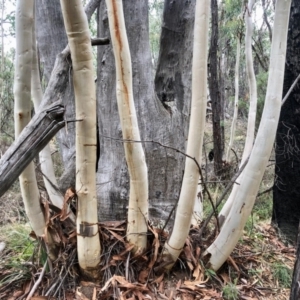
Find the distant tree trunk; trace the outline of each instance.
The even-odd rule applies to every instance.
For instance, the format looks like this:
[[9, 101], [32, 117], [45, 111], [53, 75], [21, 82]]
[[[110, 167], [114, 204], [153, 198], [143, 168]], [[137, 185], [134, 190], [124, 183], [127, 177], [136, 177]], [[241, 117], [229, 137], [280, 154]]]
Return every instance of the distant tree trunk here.
[[240, 62], [240, 58], [241, 38], [239, 33], [236, 40], [237, 44], [236, 55], [235, 75], [235, 94], [234, 109], [234, 113], [232, 121], [230, 139], [227, 151], [225, 161], [229, 161], [232, 146], [233, 146], [235, 136], [236, 124], [237, 124], [239, 96], [239, 76]]
[[224, 118], [221, 100], [221, 95], [218, 72], [219, 72], [218, 53], [219, 34], [218, 23], [218, 0], [211, 0], [211, 36], [209, 58], [209, 74], [208, 78], [210, 95], [212, 106], [213, 137], [214, 153], [214, 168], [217, 175], [221, 173], [222, 169], [222, 161], [224, 149]]
[[[300, 175], [300, 86], [298, 82], [282, 108], [277, 132], [275, 152], [276, 156], [275, 177], [275, 182], [273, 190], [273, 214], [272, 219], [273, 223], [277, 224], [282, 233], [294, 242], [296, 239], [300, 217], [300, 183], [299, 179]], [[283, 96], [285, 95], [299, 74], [300, 72], [300, 58], [299, 54], [300, 44], [300, 20], [299, 16], [300, 10], [300, 2], [295, 0], [292, 2], [288, 37], [286, 65], [284, 80]]]
[[300, 278], [300, 225], [298, 231], [297, 246], [296, 261], [295, 263], [293, 277], [292, 283], [290, 296], [290, 300], [299, 300], [300, 298], [300, 284], [299, 286]]
[[[165, 1], [160, 51], [157, 70], [153, 85], [153, 69], [149, 45], [148, 26], [148, 1], [135, 0], [137, 1], [123, 1], [125, 21], [132, 60], [133, 78], [133, 91], [141, 136], [142, 140], [153, 140], [185, 151], [190, 110], [191, 88], [191, 73], [193, 30], [195, 1]], [[115, 64], [111, 45], [98, 48], [98, 56], [99, 66], [97, 79], [98, 95], [98, 113], [100, 137], [100, 157], [97, 180], [98, 192], [101, 196], [99, 213], [102, 219], [121, 219], [126, 217], [129, 194], [129, 180], [122, 142], [111, 138], [122, 139], [122, 135], [118, 113], [115, 89]], [[144, 143], [145, 154], [149, 172], [149, 212], [151, 217], [160, 220], [166, 220], [179, 195], [183, 173], [185, 157], [170, 149], [166, 149], [154, 143]], [[108, 21], [104, 0], [100, 5], [99, 28], [99, 36], [108, 36]]]

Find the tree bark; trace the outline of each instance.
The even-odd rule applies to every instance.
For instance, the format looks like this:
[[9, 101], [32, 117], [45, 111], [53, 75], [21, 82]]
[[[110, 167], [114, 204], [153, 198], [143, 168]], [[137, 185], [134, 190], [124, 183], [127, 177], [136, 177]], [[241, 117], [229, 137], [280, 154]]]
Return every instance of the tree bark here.
[[[275, 155], [276, 155], [275, 178], [275, 182], [273, 190], [273, 211], [272, 222], [277, 225], [284, 235], [289, 239], [295, 242], [297, 235], [300, 216], [300, 207], [299, 202], [300, 192], [300, 184], [299, 180], [300, 174], [300, 161], [299, 157], [300, 145], [300, 87], [298, 83], [294, 88], [288, 99], [282, 107], [276, 138]], [[285, 95], [300, 72], [300, 58], [299, 54], [300, 44], [300, 21], [299, 17], [300, 9], [300, 1], [292, 1], [288, 37], [287, 56], [285, 73], [284, 78], [284, 83], [283, 96]]]
[[214, 166], [215, 174], [217, 175], [221, 174], [222, 170], [222, 161], [224, 150], [224, 117], [222, 113], [222, 108], [221, 93], [220, 89], [218, 71], [219, 73], [218, 58], [218, 45], [219, 41], [218, 16], [218, 0], [211, 0], [211, 37], [209, 57], [209, 75], [208, 79], [212, 110], [213, 134], [214, 156]]
[[299, 300], [300, 298], [300, 284], [299, 286], [300, 278], [300, 227], [299, 225], [297, 243], [297, 247], [296, 260], [294, 268], [292, 284], [291, 287], [290, 300]]

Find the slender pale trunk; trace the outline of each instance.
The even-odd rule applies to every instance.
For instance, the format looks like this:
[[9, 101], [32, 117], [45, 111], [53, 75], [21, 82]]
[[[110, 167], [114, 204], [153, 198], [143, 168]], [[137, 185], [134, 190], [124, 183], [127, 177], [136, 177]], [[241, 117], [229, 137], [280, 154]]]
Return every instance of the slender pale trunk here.
[[[257, 87], [253, 61], [252, 50], [252, 34], [253, 30], [252, 13], [252, 8], [254, 4], [255, 0], [249, 0], [246, 11], [245, 16], [246, 31], [245, 38], [246, 67], [249, 89], [250, 99], [250, 103], [248, 117], [247, 133], [246, 136], [245, 145], [242, 157], [241, 166], [249, 156], [252, 150], [254, 140], [255, 126], [256, 115], [257, 105]], [[233, 199], [235, 199], [236, 194], [240, 184], [243, 175], [243, 171], [234, 185], [231, 193], [228, 199], [222, 209], [219, 215], [219, 223], [221, 227], [227, 217], [232, 206]]]
[[[32, 59], [32, 37], [34, 0], [18, 0], [16, 7], [16, 44], [15, 67], [14, 87], [15, 107], [15, 135], [17, 138], [23, 129], [31, 119], [31, 81]], [[45, 222], [44, 215], [41, 208], [40, 201], [40, 196], [37, 184], [34, 166], [33, 162], [31, 162], [19, 177], [21, 190], [26, 213], [29, 219], [33, 229], [37, 236], [43, 236], [45, 229]]]
[[[52, 204], [61, 209], [63, 206], [63, 196], [53, 186], [58, 186], [54, 171], [53, 160], [52, 162], [51, 152], [49, 144], [39, 153], [40, 164], [41, 170], [44, 175], [43, 178], [46, 189]], [[35, 24], [33, 24], [32, 45], [32, 62], [31, 85], [31, 93], [35, 111], [37, 113], [41, 108], [39, 107], [41, 102], [42, 102], [43, 94], [41, 86], [39, 67], [36, 43], [35, 30]]]
[[92, 50], [88, 23], [81, 0], [61, 0], [61, 4], [65, 26], [71, 53], [73, 70], [73, 80], [75, 95], [76, 115], [76, 119], [81, 121], [76, 123], [76, 191], [78, 199], [77, 208], [77, 247], [79, 264], [84, 274], [90, 277], [98, 277], [99, 272], [100, 252], [101, 252], [98, 228], [96, 188], [96, 179], [95, 175], [96, 169], [96, 102]]
[[[202, 147], [206, 116], [207, 94], [207, 65], [208, 43], [209, 19], [209, 14], [210, 0], [197, 0], [196, 5], [194, 33], [193, 61], [192, 70], [192, 94], [191, 113], [187, 149], [187, 154], [196, 159], [201, 158], [202, 154]], [[189, 232], [194, 205], [194, 201], [196, 196], [199, 179], [199, 171], [197, 166], [192, 159], [186, 157], [184, 176], [172, 234], [166, 244], [163, 252], [165, 261], [170, 263], [166, 268], [171, 268], [182, 250], [187, 236]]]
[[233, 145], [235, 134], [237, 120], [238, 112], [239, 89], [239, 76], [240, 56], [240, 47], [241, 49], [240, 41], [240, 37], [238, 34], [236, 41], [237, 41], [236, 56], [235, 75], [235, 95], [234, 108], [234, 112], [231, 126], [231, 130], [230, 139], [226, 155], [226, 161], [230, 161], [229, 160], [231, 149]]
[[[123, 5], [121, 0], [106, 0], [108, 12], [109, 23], [111, 39], [115, 58], [116, 70], [116, 89], [118, 108], [122, 129], [123, 139], [130, 140], [140, 141], [140, 135], [133, 96], [132, 83], [132, 69], [130, 51], [126, 31], [123, 9]], [[147, 240], [148, 202], [148, 180], [147, 167], [144, 152], [141, 143], [124, 143], [125, 154], [130, 178], [130, 191], [128, 213], [128, 219], [127, 238], [129, 242], [135, 246], [133, 251], [141, 251], [145, 249], [147, 245]]]
[[210, 257], [208, 267], [215, 270], [219, 269], [229, 256], [242, 234], [242, 231], [249, 215], [250, 215], [259, 187], [262, 178], [271, 153], [274, 141], [280, 113], [282, 94], [286, 52], [287, 36], [291, 0], [278, 0], [276, 3], [274, 26], [274, 34], [272, 42], [268, 83], [264, 109], [261, 122], [249, 161], [244, 171], [240, 186], [238, 190], [228, 217], [225, 222], [218, 237], [214, 242], [207, 250], [205, 255]]

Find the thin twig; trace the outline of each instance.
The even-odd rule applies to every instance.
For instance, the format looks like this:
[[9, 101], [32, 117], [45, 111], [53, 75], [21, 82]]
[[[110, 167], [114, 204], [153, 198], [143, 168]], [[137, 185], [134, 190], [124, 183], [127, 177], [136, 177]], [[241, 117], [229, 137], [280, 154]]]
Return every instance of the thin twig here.
[[267, 193], [273, 190], [274, 185], [272, 186], [264, 191], [263, 191], [259, 193], [258, 193], [257, 197], [263, 196], [262, 195]]
[[294, 82], [285, 96], [282, 101], [282, 107], [290, 95], [294, 88], [298, 82], [300, 78], [300, 73], [297, 78], [296, 78]]
[[26, 300], [30, 300], [36, 290], [41, 282], [45, 272], [47, 265], [48, 262], [47, 259], [44, 265], [42, 270], [38, 279], [35, 283], [27, 297]]

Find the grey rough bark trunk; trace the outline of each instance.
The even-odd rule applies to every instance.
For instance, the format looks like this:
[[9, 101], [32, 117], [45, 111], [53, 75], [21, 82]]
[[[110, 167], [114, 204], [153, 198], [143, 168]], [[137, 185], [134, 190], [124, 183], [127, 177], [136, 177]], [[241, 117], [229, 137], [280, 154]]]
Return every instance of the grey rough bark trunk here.
[[213, 134], [214, 156], [214, 170], [217, 175], [222, 173], [222, 161], [224, 150], [224, 111], [222, 107], [222, 100], [219, 80], [220, 80], [218, 73], [219, 73], [218, 48], [219, 39], [218, 18], [218, 0], [211, 0], [211, 22], [212, 26], [211, 33], [211, 39], [209, 55], [209, 77], [208, 79], [212, 110]]
[[[125, 19], [133, 66], [133, 85], [135, 102], [142, 140], [157, 141], [184, 151], [187, 134], [190, 107], [191, 89], [191, 68], [194, 13], [195, 1], [172, 1], [168, 0], [165, 2], [160, 52], [154, 86], [152, 77], [153, 69], [149, 46], [148, 23], [148, 1], [123, 1]], [[100, 136], [100, 160], [98, 166], [97, 186], [100, 205], [99, 213], [101, 220], [114, 218], [121, 219], [125, 217], [129, 193], [129, 182], [123, 147], [120, 140], [122, 137], [115, 93], [115, 71], [114, 60], [111, 46], [98, 48], [98, 74], [97, 87], [98, 113]], [[172, 150], [163, 148], [157, 144], [149, 142], [144, 144], [149, 174], [149, 191], [150, 217], [166, 220], [179, 195], [183, 171], [184, 157]], [[100, 7], [99, 26], [100, 36], [108, 36], [108, 21], [103, 0]]]

